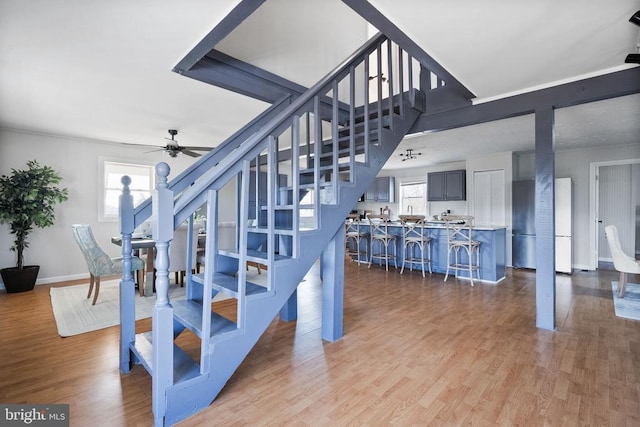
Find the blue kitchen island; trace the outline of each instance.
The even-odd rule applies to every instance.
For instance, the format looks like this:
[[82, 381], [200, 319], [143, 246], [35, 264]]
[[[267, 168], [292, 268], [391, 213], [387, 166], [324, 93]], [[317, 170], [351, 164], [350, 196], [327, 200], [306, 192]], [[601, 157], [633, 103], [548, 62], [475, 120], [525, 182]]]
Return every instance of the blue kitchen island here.
[[[480, 251], [480, 281], [490, 283], [497, 283], [505, 278], [506, 264], [506, 227], [502, 226], [482, 225], [475, 225], [472, 231], [472, 238], [481, 242]], [[447, 230], [444, 224], [440, 222], [427, 222], [426, 228], [428, 236], [432, 238], [431, 247], [432, 269], [433, 273], [446, 273], [447, 265]], [[396, 246], [398, 257], [398, 267], [400, 270], [404, 254], [402, 250], [403, 246], [402, 227], [400, 221], [389, 221], [389, 233], [396, 235]], [[361, 226], [361, 230], [369, 233], [369, 225], [365, 219]], [[459, 278], [468, 278], [468, 272], [459, 272]], [[466, 251], [460, 251], [462, 260], [466, 260]], [[413, 269], [420, 270], [420, 265], [416, 264]], [[392, 271], [392, 262], [388, 271]], [[404, 272], [410, 267], [408, 263]], [[355, 250], [353, 243], [350, 249]], [[364, 250], [363, 245], [359, 250]], [[477, 279], [474, 273], [474, 281]], [[374, 259], [374, 264], [378, 263]]]

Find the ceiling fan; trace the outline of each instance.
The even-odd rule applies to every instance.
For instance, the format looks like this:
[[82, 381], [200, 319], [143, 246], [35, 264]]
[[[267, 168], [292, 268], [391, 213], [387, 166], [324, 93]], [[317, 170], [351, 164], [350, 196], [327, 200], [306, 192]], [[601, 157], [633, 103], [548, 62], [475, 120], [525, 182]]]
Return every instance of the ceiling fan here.
[[403, 162], [407, 160], [415, 159], [423, 153], [420, 152], [414, 153], [414, 149], [410, 148], [406, 148], [406, 153], [400, 153], [399, 156], [404, 158], [402, 160]]
[[193, 157], [198, 157], [202, 155], [194, 151], [209, 151], [213, 149], [213, 147], [185, 146], [180, 146], [175, 138], [178, 132], [177, 130], [173, 129], [169, 129], [168, 132], [171, 136], [171, 138], [164, 138], [168, 140], [167, 144], [163, 147], [159, 149], [150, 151], [149, 152], [159, 151], [163, 151], [167, 152], [170, 157], [174, 158], [180, 153]]

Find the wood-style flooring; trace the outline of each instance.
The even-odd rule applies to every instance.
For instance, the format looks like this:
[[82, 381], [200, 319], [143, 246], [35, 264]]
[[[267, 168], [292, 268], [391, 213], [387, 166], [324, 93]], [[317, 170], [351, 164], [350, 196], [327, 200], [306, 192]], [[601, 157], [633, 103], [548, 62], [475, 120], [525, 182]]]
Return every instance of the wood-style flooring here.
[[[540, 330], [535, 327], [535, 272], [509, 269], [507, 280], [497, 285], [477, 283], [472, 289], [466, 281], [447, 280], [437, 273], [425, 279], [417, 272], [386, 271], [346, 262], [345, 271], [344, 337], [335, 343], [321, 341], [321, 313], [320, 284], [315, 271], [309, 274], [298, 290], [298, 321], [286, 322], [275, 319], [216, 400], [208, 409], [178, 424], [182, 426], [304, 426], [383, 425], [572, 426], [581, 425], [640, 426], [640, 322], [615, 317], [610, 283], [618, 277], [613, 271], [581, 272], [557, 277], [557, 331]], [[118, 326], [68, 338], [58, 337], [50, 303], [48, 284], [25, 294], [0, 294], [0, 403], [70, 403], [71, 426], [152, 426], [153, 420], [151, 405], [151, 378], [139, 365], [126, 376], [118, 370]], [[186, 333], [178, 341], [194, 356], [198, 354], [198, 341]], [[234, 305], [225, 300], [216, 306], [228, 315], [234, 315]], [[138, 331], [150, 330], [150, 319], [137, 322]]]

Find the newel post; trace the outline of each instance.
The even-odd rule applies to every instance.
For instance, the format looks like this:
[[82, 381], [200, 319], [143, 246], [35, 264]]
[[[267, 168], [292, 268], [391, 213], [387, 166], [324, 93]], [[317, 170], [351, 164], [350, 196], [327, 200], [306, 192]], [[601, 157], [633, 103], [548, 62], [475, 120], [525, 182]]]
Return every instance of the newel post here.
[[131, 177], [125, 175], [121, 179], [123, 190], [119, 200], [119, 207], [120, 229], [122, 240], [122, 278], [120, 287], [120, 370], [124, 373], [128, 373], [132, 366], [132, 354], [130, 350], [130, 343], [135, 340], [135, 286], [131, 269], [132, 263], [132, 244], [131, 239], [134, 228], [134, 215], [133, 198], [130, 192]]
[[153, 195], [152, 214], [154, 219], [153, 224], [153, 237], [155, 242], [156, 256], [155, 260], [156, 274], [155, 286], [156, 290], [156, 303], [153, 310], [152, 321], [152, 335], [153, 345], [152, 362], [153, 366], [152, 387], [152, 405], [155, 421], [160, 420], [164, 418], [166, 410], [166, 390], [173, 385], [173, 309], [168, 298], [169, 282], [169, 258], [168, 253], [169, 243], [172, 239], [174, 230], [173, 199], [173, 192], [168, 188], [167, 179], [171, 169], [167, 163], [161, 162], [156, 165], [157, 184]]

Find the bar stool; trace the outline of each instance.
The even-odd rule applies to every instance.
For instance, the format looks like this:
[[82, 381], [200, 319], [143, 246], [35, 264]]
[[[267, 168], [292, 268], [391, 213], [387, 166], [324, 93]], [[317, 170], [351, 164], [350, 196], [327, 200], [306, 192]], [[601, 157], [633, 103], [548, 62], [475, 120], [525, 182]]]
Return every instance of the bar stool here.
[[[473, 221], [473, 216], [459, 215], [447, 215], [445, 220], [447, 231], [447, 244], [448, 248], [447, 259], [447, 269], [444, 280], [446, 282], [450, 270], [454, 270], [456, 279], [460, 271], [468, 271], [471, 286], [474, 286], [473, 279], [473, 271], [477, 271], [478, 280], [480, 280], [480, 242], [472, 239]], [[459, 252], [465, 250], [467, 257], [466, 263], [461, 258]], [[473, 257], [474, 253], [476, 258], [475, 265], [473, 262]], [[454, 259], [452, 263], [451, 256], [454, 253]]]
[[[371, 239], [369, 264], [368, 268], [370, 268], [373, 260], [376, 259], [385, 261], [385, 269], [388, 271], [389, 260], [392, 259], [397, 270], [397, 259], [396, 236], [389, 233], [388, 230], [388, 225], [389, 219], [388, 215], [376, 215], [370, 214], [367, 216], [370, 227], [370, 235]], [[393, 249], [393, 254], [388, 253], [391, 246]], [[378, 253], [375, 252], [376, 242], [378, 245]]]
[[[403, 255], [402, 268], [399, 274], [403, 274], [407, 262], [412, 272], [414, 264], [420, 264], [422, 269], [422, 276], [425, 277], [425, 263], [428, 265], [429, 273], [432, 274], [431, 265], [431, 244], [432, 238], [425, 235], [425, 216], [421, 215], [399, 215], [402, 226], [403, 234]], [[417, 256], [416, 252], [420, 253]]]
[[[361, 262], [361, 255], [364, 254], [364, 262], [367, 262], [368, 258], [369, 234], [361, 229], [361, 220], [359, 214], [349, 214], [345, 226], [345, 236], [347, 251], [347, 255], [353, 257], [357, 257], [358, 267]], [[355, 249], [351, 250], [351, 243], [355, 244]], [[361, 250], [361, 242], [364, 243], [364, 250]]]

